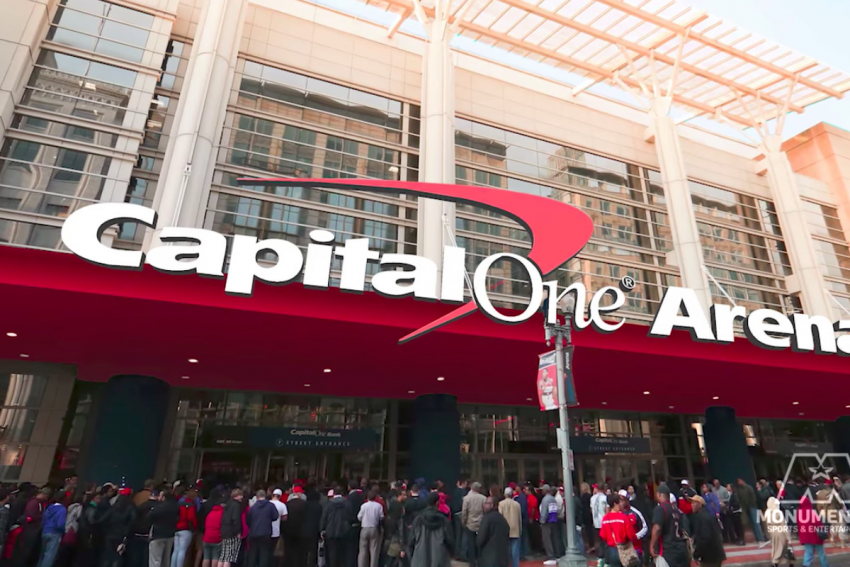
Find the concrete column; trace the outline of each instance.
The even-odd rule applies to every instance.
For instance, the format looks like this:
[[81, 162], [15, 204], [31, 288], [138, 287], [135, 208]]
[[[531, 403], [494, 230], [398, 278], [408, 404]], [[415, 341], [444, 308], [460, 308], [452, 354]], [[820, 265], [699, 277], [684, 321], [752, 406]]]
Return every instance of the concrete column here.
[[2, 15], [3, 21], [0, 25], [0, 142], [5, 136], [5, 131], [10, 126], [15, 106], [20, 100], [25, 86], [37, 58], [39, 44], [45, 36], [49, 21], [49, 8], [47, 0], [3, 0], [2, 5], [3, 10]]
[[[422, 143], [420, 149], [420, 181], [432, 183], [455, 183], [454, 112], [454, 64], [449, 44], [452, 36], [446, 19], [434, 19], [426, 26], [427, 40], [422, 71], [422, 105], [421, 122]], [[442, 258], [444, 246], [452, 244], [445, 225], [454, 233], [455, 227], [455, 203], [424, 198], [418, 198], [418, 228], [417, 253], [434, 261], [438, 267], [438, 287], [442, 278]]]
[[755, 476], [751, 457], [744, 436], [742, 426], [737, 422], [734, 409], [730, 407], [714, 406], [706, 409], [703, 430], [706, 453], [711, 476], [718, 479], [724, 484], [730, 483], [735, 484], [738, 478], [742, 478], [752, 487], [755, 483]]
[[764, 137], [762, 147], [764, 153], [768, 180], [794, 275], [786, 279], [790, 292], [799, 291], [804, 311], [810, 315], [821, 315], [833, 320], [833, 304], [824, 288], [824, 280], [819, 268], [818, 257], [807, 222], [795, 176], [787, 156], [781, 149], [781, 139], [779, 135], [772, 134]]
[[703, 269], [703, 253], [687, 178], [687, 174], [675, 122], [669, 115], [672, 98], [659, 96], [653, 102], [651, 113], [651, 130], [659, 162], [661, 175], [665, 193], [676, 258], [679, 268], [683, 287], [694, 289], [706, 314], [712, 302], [708, 279]]
[[216, 144], [220, 136], [226, 106], [232, 86], [235, 65], [245, 17], [246, 0], [220, 0], [205, 3], [196, 35], [163, 166], [163, 171], [154, 204], [159, 215], [158, 228], [146, 236], [145, 248], [158, 243], [158, 236], [163, 227], [178, 226], [198, 227], [202, 221], [211, 171], [215, 159]]
[[441, 479], [447, 486], [453, 486], [460, 475], [460, 444], [461, 438], [460, 419], [456, 397], [444, 394], [429, 394], [415, 398], [410, 453], [411, 479], [423, 478], [427, 485]]

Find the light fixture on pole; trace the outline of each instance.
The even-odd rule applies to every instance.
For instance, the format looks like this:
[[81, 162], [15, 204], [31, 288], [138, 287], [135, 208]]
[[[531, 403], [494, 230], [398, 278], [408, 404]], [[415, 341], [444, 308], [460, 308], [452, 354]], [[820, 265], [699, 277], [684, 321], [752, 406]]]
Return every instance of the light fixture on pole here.
[[554, 337], [556, 357], [558, 402], [559, 413], [558, 446], [561, 450], [564, 486], [564, 500], [567, 537], [567, 547], [566, 554], [558, 560], [559, 567], [587, 567], [587, 558], [579, 551], [576, 538], [580, 536], [577, 532], [575, 523], [572, 474], [571, 467], [571, 453], [569, 437], [569, 426], [567, 388], [567, 370], [571, 371], [572, 362], [569, 355], [571, 351], [571, 320], [575, 311], [576, 300], [572, 293], [568, 293], [558, 303], [558, 310], [564, 313], [565, 321], [563, 325], [558, 322], [551, 324], [547, 321], [548, 301], [544, 301], [544, 319], [545, 337], [547, 345]]

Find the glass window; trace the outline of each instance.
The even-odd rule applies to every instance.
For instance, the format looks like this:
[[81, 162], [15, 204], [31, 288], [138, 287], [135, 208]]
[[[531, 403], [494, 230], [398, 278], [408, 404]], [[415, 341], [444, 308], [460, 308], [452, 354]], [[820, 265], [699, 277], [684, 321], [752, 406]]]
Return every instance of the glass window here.
[[2, 406], [21, 407], [38, 407], [41, 403], [47, 383], [47, 377], [38, 375], [33, 375], [4, 373], [0, 373], [0, 390], [3, 394]]

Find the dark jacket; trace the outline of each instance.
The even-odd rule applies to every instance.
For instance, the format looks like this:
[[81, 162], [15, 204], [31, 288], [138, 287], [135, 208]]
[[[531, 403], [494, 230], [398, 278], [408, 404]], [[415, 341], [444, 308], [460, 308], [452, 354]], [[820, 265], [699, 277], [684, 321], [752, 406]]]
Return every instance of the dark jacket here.
[[151, 540], [172, 538], [174, 537], [179, 516], [179, 506], [177, 500], [168, 496], [165, 500], [156, 503], [149, 515], [152, 528]]
[[133, 528], [133, 533], [139, 535], [150, 535], [151, 527], [150, 513], [157, 503], [155, 500], [148, 500], [137, 507], [135, 520]]
[[280, 518], [276, 506], [266, 499], [257, 500], [255, 504], [249, 508], [246, 518], [246, 522], [250, 538], [261, 537], [271, 537], [272, 533], [272, 522]]
[[466, 495], [470, 489], [466, 488], [456, 487], [449, 502], [451, 514], [459, 514], [462, 510], [462, 505], [463, 499]]
[[[126, 503], [122, 504], [117, 503], [110, 508], [101, 520], [104, 538], [107, 542], [120, 542], [130, 535], [135, 522], [136, 510], [128, 498]], [[127, 498], [122, 496], [119, 498]]]
[[416, 519], [427, 507], [427, 503], [423, 499], [416, 497], [409, 497], [404, 504], [404, 514], [406, 527], [410, 528]]
[[745, 513], [749, 513], [749, 510], [757, 507], [756, 497], [753, 488], [747, 484], [737, 485], [737, 493], [741, 508]]
[[426, 507], [417, 517], [412, 525], [409, 540], [408, 553], [410, 557], [410, 567], [451, 567], [452, 535], [448, 519], [435, 508]]
[[581, 494], [580, 499], [581, 504], [581, 508], [582, 526], [593, 526], [593, 520], [591, 506], [590, 502], [591, 502], [592, 495], [586, 492]]
[[357, 521], [356, 519], [358, 515], [361, 508], [365, 501], [365, 496], [362, 490], [358, 489], [351, 491], [348, 495], [347, 499], [349, 503], [349, 507], [350, 511], [353, 521]]
[[350, 503], [345, 498], [340, 497], [332, 498], [325, 506], [321, 517], [320, 526], [320, 532], [324, 532], [326, 537], [330, 539], [335, 539], [347, 537], [351, 529], [352, 521], [352, 517]]
[[233, 499], [227, 501], [224, 507], [221, 524], [221, 533], [222, 539], [230, 539], [236, 537], [240, 537], [242, 533], [242, 503]]
[[509, 554], [509, 524], [496, 508], [484, 514], [476, 541], [478, 548], [478, 563], [483, 566], [492, 567], [508, 567], [510, 561]]
[[763, 486], [756, 492], [757, 504], [760, 511], [765, 511], [767, 507], [767, 502], [773, 495], [771, 489], [767, 486]]
[[726, 559], [720, 527], [716, 517], [703, 506], [698, 512], [692, 513], [689, 519], [691, 526], [691, 534], [694, 540], [694, 558], [703, 563], [718, 564]]
[[320, 532], [321, 519], [322, 515], [322, 508], [318, 492], [308, 490], [301, 536], [308, 539], [317, 538]]
[[523, 525], [529, 524], [528, 506], [528, 502], [527, 497], [524, 492], [520, 492], [515, 496], [514, 500], [518, 502], [520, 505], [522, 521]]
[[288, 516], [286, 522], [282, 522], [281, 527], [282, 535], [288, 538], [299, 538], [303, 537], [302, 532], [303, 526], [305, 519], [307, 501], [300, 498], [295, 498], [286, 502]]
[[403, 517], [404, 513], [404, 505], [395, 498], [389, 500], [387, 514], [385, 520], [385, 539], [389, 541], [402, 542], [404, 541]]

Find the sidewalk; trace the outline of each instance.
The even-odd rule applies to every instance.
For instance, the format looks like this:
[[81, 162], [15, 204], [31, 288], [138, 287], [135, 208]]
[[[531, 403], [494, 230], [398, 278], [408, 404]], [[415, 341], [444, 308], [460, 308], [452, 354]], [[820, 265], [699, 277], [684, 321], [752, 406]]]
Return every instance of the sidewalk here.
[[[751, 543], [743, 546], [724, 544], [727, 557], [724, 566], [734, 565], [739, 566], [761, 566], [770, 567], [771, 549], [769, 545], [760, 549], [757, 544]], [[825, 544], [826, 552], [830, 558], [836, 557], [837, 563], [844, 564], [850, 560], [850, 548], [843, 549], [839, 546], [831, 544]], [[795, 565], [802, 565], [803, 548], [800, 544], [794, 545]], [[543, 558], [527, 560], [521, 563], [521, 567], [543, 567]], [[453, 567], [465, 567], [468, 563], [452, 561]], [[597, 560], [591, 557], [590, 564], [595, 565]]]

